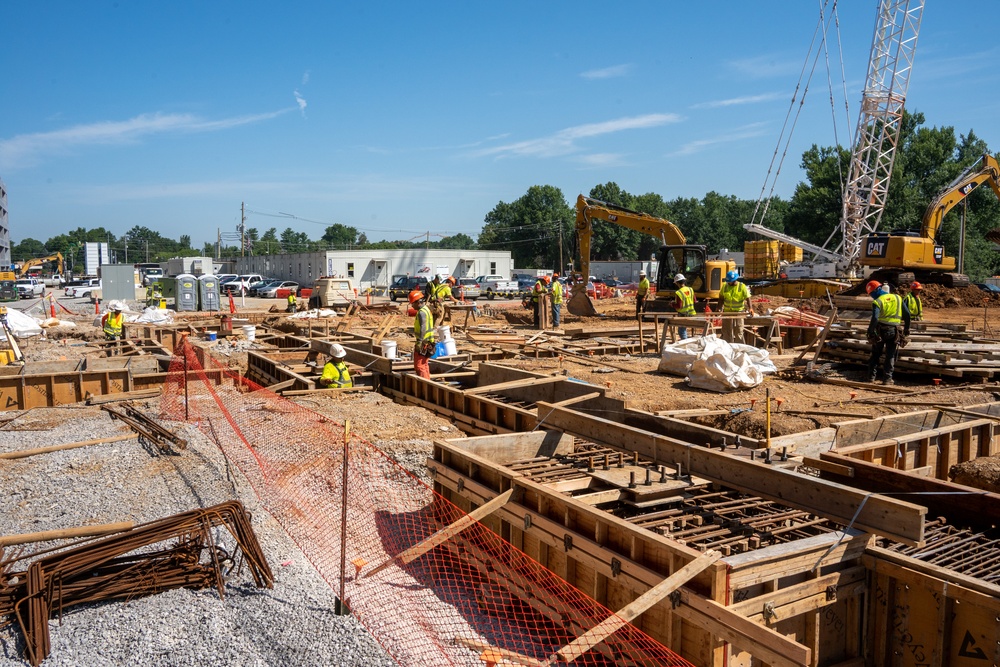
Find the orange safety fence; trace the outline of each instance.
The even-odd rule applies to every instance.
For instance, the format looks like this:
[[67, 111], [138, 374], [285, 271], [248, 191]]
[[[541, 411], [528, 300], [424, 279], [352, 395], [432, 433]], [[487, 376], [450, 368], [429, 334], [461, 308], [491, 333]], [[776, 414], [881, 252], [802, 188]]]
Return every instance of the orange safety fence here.
[[[335, 593], [399, 665], [549, 664], [555, 652], [615, 614], [506, 542], [480, 522], [474, 522], [425, 552], [412, 548], [444, 527], [469, 515], [438, 494], [371, 443], [349, 432], [350, 428], [273, 393], [209, 360], [210, 369], [223, 373], [209, 377], [185, 337], [175, 351], [161, 403], [163, 418], [195, 423], [243, 474], [265, 509], [273, 515]], [[690, 665], [687, 661], [627, 622], [622, 627], [572, 662], [581, 665]]]

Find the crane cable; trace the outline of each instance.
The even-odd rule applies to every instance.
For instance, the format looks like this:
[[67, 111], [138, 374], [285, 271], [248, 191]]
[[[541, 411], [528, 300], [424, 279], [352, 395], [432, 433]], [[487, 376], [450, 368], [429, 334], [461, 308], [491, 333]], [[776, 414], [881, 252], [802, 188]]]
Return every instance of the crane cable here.
[[[829, 64], [827, 35], [832, 25], [836, 29], [838, 49], [841, 55], [841, 67], [845, 90], [845, 105], [846, 103], [846, 78], [843, 74], [843, 61], [839, 27], [838, 0], [820, 0], [820, 15], [789, 106], [764, 182], [751, 219], [751, 223], [762, 224], [774, 195], [778, 179], [791, 142], [792, 135], [803, 109], [806, 95], [811, 81], [819, 62], [821, 52], [825, 57], [831, 105], [834, 109], [833, 87]], [[825, 10], [826, 5], [832, 6], [828, 19]], [[839, 151], [838, 152], [838, 168], [840, 168]], [[812, 67], [807, 67], [812, 59]], [[799, 99], [800, 88], [803, 93]], [[771, 188], [768, 192], [768, 182]]]

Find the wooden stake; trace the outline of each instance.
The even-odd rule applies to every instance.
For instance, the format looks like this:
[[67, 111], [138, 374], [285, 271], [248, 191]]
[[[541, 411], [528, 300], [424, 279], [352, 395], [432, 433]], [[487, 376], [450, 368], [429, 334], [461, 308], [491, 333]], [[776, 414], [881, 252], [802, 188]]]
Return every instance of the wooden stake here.
[[0, 547], [46, 541], [103, 535], [130, 530], [135, 524], [130, 521], [117, 523], [78, 527], [4, 536], [0, 536]]
[[123, 441], [133, 439], [139, 436], [135, 433], [113, 437], [89, 440], [44, 447], [4, 453], [0, 454], [0, 459], [18, 459], [46, 453], [100, 444]]

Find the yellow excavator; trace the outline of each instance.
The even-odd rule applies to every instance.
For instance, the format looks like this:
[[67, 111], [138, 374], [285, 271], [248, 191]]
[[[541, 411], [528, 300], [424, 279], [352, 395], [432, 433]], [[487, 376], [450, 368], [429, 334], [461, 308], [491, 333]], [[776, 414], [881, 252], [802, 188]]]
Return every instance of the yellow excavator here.
[[862, 247], [860, 264], [875, 269], [871, 277], [894, 284], [906, 284], [916, 280], [923, 282], [942, 284], [949, 287], [965, 287], [969, 285], [969, 277], [956, 271], [956, 258], [945, 255], [945, 248], [937, 241], [944, 216], [983, 183], [988, 183], [996, 195], [1000, 199], [1000, 165], [993, 156], [986, 154], [961, 174], [935, 197], [923, 215], [921, 232], [902, 230], [874, 233], [865, 238]]
[[645, 233], [660, 239], [662, 243], [658, 258], [658, 272], [655, 278], [656, 299], [646, 301], [646, 311], [662, 312], [672, 309], [673, 295], [676, 289], [673, 279], [679, 272], [686, 276], [686, 284], [692, 288], [698, 300], [717, 299], [727, 271], [736, 269], [733, 260], [708, 260], [705, 245], [687, 245], [685, 237], [678, 227], [669, 221], [581, 195], [577, 199], [575, 224], [580, 250], [580, 274], [572, 285], [572, 296], [567, 305], [568, 312], [581, 316], [595, 316], [597, 312], [585, 289], [590, 272], [590, 257], [593, 220], [601, 220]]
[[55, 273], [63, 274], [64, 262], [62, 253], [57, 252], [49, 256], [29, 259], [21, 264], [18, 274], [19, 279], [25, 277], [32, 268], [54, 260], [57, 264]]

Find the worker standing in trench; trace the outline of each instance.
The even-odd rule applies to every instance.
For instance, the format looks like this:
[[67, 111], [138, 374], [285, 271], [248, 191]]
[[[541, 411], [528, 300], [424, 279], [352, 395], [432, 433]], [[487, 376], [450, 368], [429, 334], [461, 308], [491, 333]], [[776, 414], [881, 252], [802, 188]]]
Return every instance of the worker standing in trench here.
[[109, 346], [108, 351], [108, 356], [117, 355], [119, 350], [119, 342], [122, 338], [124, 317], [121, 304], [114, 300], [109, 306], [109, 310], [102, 318], [102, 326], [105, 336], [105, 341], [112, 341], [113, 345]]
[[884, 351], [885, 356], [883, 364], [883, 385], [894, 385], [893, 372], [898, 349], [907, 345], [909, 335], [911, 316], [905, 301], [900, 295], [890, 293], [886, 286], [875, 280], [871, 280], [866, 286], [866, 291], [873, 299], [872, 314], [867, 333], [867, 338], [872, 347], [871, 355], [869, 359], [869, 383], [875, 383], [880, 359]]
[[[722, 322], [722, 337], [726, 342], [744, 344], [744, 318], [741, 313], [753, 316], [750, 288], [744, 283], [739, 281], [739, 275], [735, 269], [727, 272], [725, 278], [726, 282], [720, 290], [719, 305], [724, 315]], [[728, 318], [724, 314], [729, 314]]]
[[414, 333], [416, 340], [413, 351], [414, 370], [419, 377], [430, 379], [429, 360], [434, 352], [436, 344], [434, 330], [434, 317], [422, 291], [416, 289], [410, 292], [408, 299], [411, 306], [416, 312], [414, 319]]
[[353, 382], [348, 367], [344, 361], [346, 355], [346, 351], [340, 344], [334, 343], [331, 346], [329, 359], [325, 365], [321, 376], [318, 383], [322, 386], [332, 388], [348, 388], [353, 387]]

